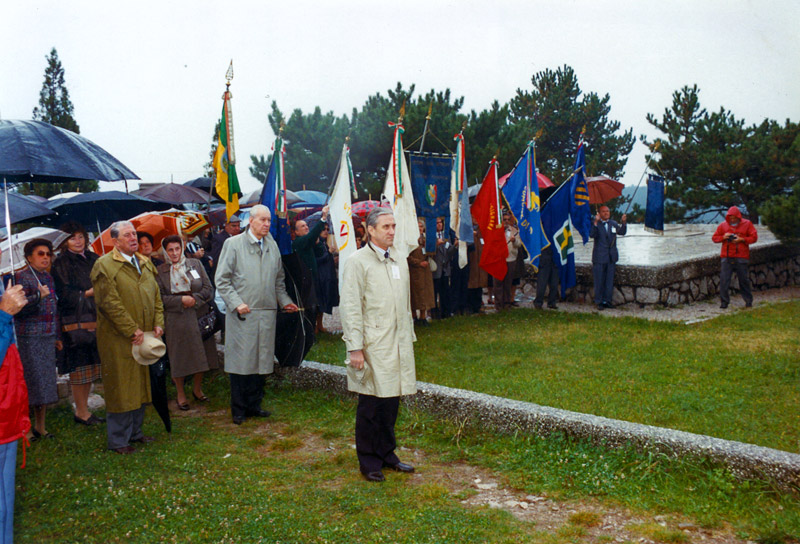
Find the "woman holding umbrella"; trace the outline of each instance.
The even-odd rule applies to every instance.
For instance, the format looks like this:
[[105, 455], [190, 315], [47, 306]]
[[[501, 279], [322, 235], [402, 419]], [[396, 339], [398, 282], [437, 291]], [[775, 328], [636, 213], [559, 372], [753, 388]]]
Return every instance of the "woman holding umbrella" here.
[[[52, 270], [58, 302], [58, 311], [62, 321], [80, 324], [82, 320], [96, 323], [96, 309], [90, 277], [91, 269], [99, 257], [87, 249], [88, 237], [84, 228], [78, 223], [71, 222], [61, 226], [61, 230], [70, 235], [62, 244], [59, 257], [55, 261]], [[100, 379], [101, 375], [100, 361], [94, 332], [84, 335], [84, 341], [71, 342], [65, 337], [64, 347], [65, 371], [69, 373], [70, 384], [75, 405], [74, 422], [89, 426], [101, 423], [106, 420], [91, 413], [88, 408], [88, 400], [92, 383]]]
[[209, 312], [209, 303], [213, 298], [214, 290], [202, 264], [198, 260], [185, 258], [183, 240], [179, 235], [169, 235], [161, 242], [168, 261], [159, 266], [157, 280], [161, 293], [165, 314], [165, 337], [172, 375], [177, 391], [177, 405], [180, 410], [189, 410], [184, 387], [185, 378], [193, 375], [193, 397], [200, 402], [208, 401], [202, 390], [202, 380], [204, 372], [218, 368], [216, 342], [213, 336], [203, 341], [197, 319]]
[[53, 437], [45, 428], [46, 405], [58, 402], [56, 378], [56, 350], [62, 347], [60, 343], [54, 280], [48, 272], [51, 264], [53, 249], [50, 241], [40, 238], [27, 242], [24, 248], [24, 254], [29, 266], [15, 275], [16, 283], [22, 286], [28, 301], [23, 311], [18, 314], [15, 320], [18, 348], [24, 371], [24, 377], [28, 387], [29, 405], [33, 407], [35, 419], [29, 440], [36, 440], [42, 437]]

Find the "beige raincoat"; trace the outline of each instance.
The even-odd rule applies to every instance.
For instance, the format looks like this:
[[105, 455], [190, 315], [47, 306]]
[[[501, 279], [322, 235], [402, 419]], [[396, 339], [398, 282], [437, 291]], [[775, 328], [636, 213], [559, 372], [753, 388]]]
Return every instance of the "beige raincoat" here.
[[347, 351], [363, 350], [365, 359], [365, 369], [358, 372], [348, 365], [348, 389], [353, 392], [385, 398], [416, 394], [416, 381], [413, 343], [416, 339], [410, 303], [409, 271], [406, 259], [400, 257], [394, 248], [390, 248], [390, 257], [386, 258], [368, 243], [348, 259], [345, 265], [343, 284], [340, 289], [340, 312]]

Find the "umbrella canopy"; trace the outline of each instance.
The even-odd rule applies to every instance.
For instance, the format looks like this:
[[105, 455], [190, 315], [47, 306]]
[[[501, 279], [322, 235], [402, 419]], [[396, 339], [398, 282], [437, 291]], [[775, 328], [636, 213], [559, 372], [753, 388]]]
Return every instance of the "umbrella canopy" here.
[[303, 207], [318, 206], [322, 207], [328, 202], [328, 195], [319, 191], [307, 190], [298, 191], [294, 194], [301, 200], [291, 205], [292, 208]]
[[[540, 190], [549, 187], [553, 187], [554, 185], [548, 177], [541, 173], [537, 171], [537, 180], [538, 186]], [[469, 188], [468, 196], [471, 197], [476, 196], [478, 191], [479, 191], [480, 185], [477, 185]], [[502, 188], [511, 174], [510, 172], [498, 179], [498, 186]]]
[[205, 214], [199, 212], [171, 209], [161, 213], [164, 215], [177, 218], [180, 222], [180, 227], [182, 232], [190, 236], [194, 236], [211, 226]]
[[8, 182], [22, 182], [59, 183], [84, 180], [99, 180], [110, 181], [126, 179], [140, 179], [134, 173], [109, 153], [89, 140], [75, 133], [40, 121], [0, 120], [0, 177], [4, 177]]
[[[25, 196], [14, 193], [8, 193], [8, 205], [11, 224], [55, 214], [57, 213], [48, 207]], [[2, 192], [0, 192], [0, 210], [4, 209], [6, 200]], [[6, 227], [5, 214], [0, 214], [0, 227]]]
[[[159, 248], [162, 240], [167, 236], [181, 233], [180, 228], [180, 219], [171, 216], [154, 213], [144, 213], [130, 220], [138, 232], [148, 232], [154, 239], [154, 249]], [[92, 244], [92, 249], [98, 254], [102, 255], [112, 250], [114, 246], [109, 229], [105, 229], [101, 234]]]
[[176, 205], [191, 203], [202, 203], [207, 204], [209, 201], [209, 194], [199, 189], [185, 185], [169, 183], [155, 185], [140, 189], [134, 192], [136, 195], [156, 201]]
[[[43, 227], [33, 227], [22, 233], [14, 234], [11, 239], [12, 252], [14, 253], [13, 260], [15, 272], [24, 268], [27, 264], [24, 255], [24, 246], [29, 241], [38, 238], [43, 238], [49, 240], [53, 245], [55, 249], [65, 240], [69, 237], [69, 234], [55, 229]], [[0, 276], [11, 272], [11, 258], [8, 250], [4, 249], [0, 258]], [[3, 240], [3, 245], [7, 244], [7, 240]]]
[[72, 221], [78, 222], [89, 231], [95, 231], [107, 228], [116, 221], [126, 219], [150, 211], [168, 208], [167, 204], [157, 202], [131, 194], [120, 191], [100, 191], [88, 193], [79, 193], [72, 197], [55, 199], [48, 203], [48, 207], [59, 214], [57, 218], [48, 218], [47, 223], [51, 224]]
[[208, 194], [211, 190], [211, 197], [220, 200], [222, 199], [217, 192], [214, 186], [214, 180], [209, 177], [200, 177], [185, 182], [181, 185], [192, 187], [200, 190]]
[[[352, 213], [354, 216], [358, 216], [364, 220], [369, 213], [369, 212], [376, 208], [381, 206], [381, 202], [373, 200], [366, 200], [362, 201], [356, 202], [352, 204]], [[388, 202], [384, 207], [389, 207]]]
[[[241, 207], [249, 207], [260, 203], [261, 197], [262, 189], [257, 189], [245, 196], [239, 203]], [[287, 205], [291, 206], [291, 205], [303, 201], [294, 191], [287, 190], [285, 195], [286, 197]]]
[[587, 186], [589, 191], [589, 198], [590, 204], [601, 204], [607, 202], [612, 199], [621, 196], [624, 185], [621, 183], [606, 176], [586, 177]]
[[24, 195], [25, 197], [38, 203], [45, 203], [49, 201], [49, 199], [45, 197], [37, 195], [31, 194], [27, 194], [29, 195]]

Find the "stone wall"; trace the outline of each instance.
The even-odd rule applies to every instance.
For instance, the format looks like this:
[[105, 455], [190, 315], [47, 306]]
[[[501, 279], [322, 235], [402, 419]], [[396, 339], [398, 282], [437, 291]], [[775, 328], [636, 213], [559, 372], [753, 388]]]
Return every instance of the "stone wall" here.
[[[678, 263], [657, 266], [625, 265], [617, 266], [615, 277], [614, 304], [634, 303], [672, 306], [712, 298], [718, 296], [720, 279], [720, 257], [716, 255], [712, 257], [697, 258]], [[774, 288], [800, 285], [800, 248], [776, 244], [752, 249], [749, 270], [753, 292]], [[577, 286], [567, 292], [567, 300], [591, 303], [594, 295], [591, 263], [577, 263], [576, 268]], [[528, 266], [523, 289], [528, 293], [536, 291], [536, 273]], [[738, 279], [734, 273], [731, 284], [732, 299], [738, 292]]]

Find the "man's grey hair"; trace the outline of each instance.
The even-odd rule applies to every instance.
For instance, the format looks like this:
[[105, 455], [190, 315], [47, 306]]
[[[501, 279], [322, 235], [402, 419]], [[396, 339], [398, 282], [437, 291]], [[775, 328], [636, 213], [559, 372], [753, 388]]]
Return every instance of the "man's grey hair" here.
[[258, 216], [263, 215], [267, 216], [271, 218], [271, 213], [269, 209], [265, 206], [261, 204], [257, 204], [251, 208], [250, 215], [253, 216]]
[[134, 225], [130, 221], [124, 220], [126, 221], [118, 221], [113, 223], [110, 227], [109, 231], [112, 239], [116, 239], [119, 237], [120, 231], [123, 227], [128, 226], [135, 229]]
[[373, 209], [367, 216], [366, 220], [367, 226], [377, 227], [378, 222], [380, 217], [387, 215], [393, 215], [393, 211], [391, 208], [383, 207], [382, 206]]

